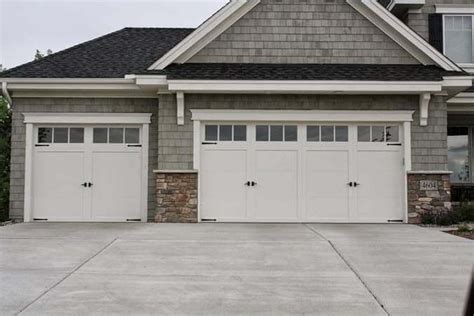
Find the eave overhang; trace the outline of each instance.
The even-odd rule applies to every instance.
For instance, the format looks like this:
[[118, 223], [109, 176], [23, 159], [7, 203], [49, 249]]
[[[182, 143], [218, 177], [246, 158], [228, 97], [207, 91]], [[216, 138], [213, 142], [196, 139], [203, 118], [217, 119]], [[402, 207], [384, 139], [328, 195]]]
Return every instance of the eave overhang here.
[[412, 10], [418, 10], [422, 8], [425, 4], [425, 0], [391, 0], [386, 8], [398, 17], [400, 17], [404, 15], [407, 11]]

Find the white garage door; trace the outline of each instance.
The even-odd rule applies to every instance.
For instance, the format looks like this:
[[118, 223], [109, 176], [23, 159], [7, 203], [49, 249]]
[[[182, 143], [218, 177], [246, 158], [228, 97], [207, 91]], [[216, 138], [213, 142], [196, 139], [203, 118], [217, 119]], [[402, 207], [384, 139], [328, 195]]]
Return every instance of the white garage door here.
[[142, 183], [143, 158], [142, 137], [142, 130], [140, 126], [36, 126], [34, 130], [34, 143], [32, 169], [32, 211], [34, 220], [63, 221], [140, 221], [142, 217], [142, 190], [145, 190]]
[[237, 222], [395, 222], [404, 220], [404, 178], [402, 128], [397, 124], [303, 124], [285, 123], [277, 124], [247, 123], [225, 124], [209, 123], [202, 128], [200, 169], [201, 183], [200, 213], [202, 221]]

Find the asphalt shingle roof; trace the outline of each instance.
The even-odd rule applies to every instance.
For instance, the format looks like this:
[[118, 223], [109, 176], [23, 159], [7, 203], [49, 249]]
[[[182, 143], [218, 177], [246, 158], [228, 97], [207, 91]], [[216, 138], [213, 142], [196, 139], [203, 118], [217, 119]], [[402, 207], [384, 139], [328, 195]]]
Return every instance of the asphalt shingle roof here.
[[8, 70], [0, 74], [0, 77], [31, 78], [122, 78], [126, 75], [144, 71], [157, 60], [191, 33], [194, 29], [160, 28], [125, 28], [48, 56], [38, 61], [31, 62]]
[[19, 78], [122, 78], [128, 74], [165, 74], [171, 79], [206, 80], [355, 80], [378, 81], [440, 81], [445, 75], [459, 75], [459, 72], [446, 72], [435, 66], [411, 65], [344, 64], [243, 64], [189, 63], [181, 65], [174, 64], [161, 71], [148, 71], [147, 68], [191, 33], [194, 29], [162, 28], [126, 28], [48, 56], [38, 61], [31, 62], [0, 73], [0, 77]]
[[441, 81], [443, 76], [452, 75], [459, 75], [459, 72], [447, 72], [440, 68], [435, 66], [411, 65], [389, 65], [367, 64], [228, 64], [206, 63], [189, 63], [180, 65], [176, 64], [171, 65], [162, 71], [147, 71], [146, 74], [164, 74], [168, 76], [168, 79], [207, 80], [351, 80], [374, 81]]

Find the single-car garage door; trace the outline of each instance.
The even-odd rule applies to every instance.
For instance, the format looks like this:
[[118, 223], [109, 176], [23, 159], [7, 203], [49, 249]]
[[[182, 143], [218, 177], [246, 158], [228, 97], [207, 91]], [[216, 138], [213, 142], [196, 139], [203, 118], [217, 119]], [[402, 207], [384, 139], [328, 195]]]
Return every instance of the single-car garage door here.
[[100, 125], [95, 126], [73, 125], [38, 125], [33, 128], [32, 180], [32, 220], [65, 221], [140, 221], [143, 217], [143, 191], [147, 189], [143, 184], [142, 178], [145, 161], [144, 156], [143, 130], [140, 125], [112, 126]]
[[397, 222], [404, 220], [404, 200], [405, 192], [403, 130], [400, 123], [349, 124], [333, 123], [302, 124], [292, 123], [203, 123], [201, 128], [200, 169], [200, 212], [202, 221], [235, 222]]

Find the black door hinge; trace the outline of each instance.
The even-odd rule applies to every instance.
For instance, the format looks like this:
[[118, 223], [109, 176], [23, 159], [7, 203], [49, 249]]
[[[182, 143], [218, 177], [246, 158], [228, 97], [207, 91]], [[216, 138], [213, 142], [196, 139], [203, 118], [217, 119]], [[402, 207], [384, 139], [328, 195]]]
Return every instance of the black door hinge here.
[[402, 144], [400, 143], [388, 143], [387, 146], [402, 146]]
[[142, 145], [128, 145], [128, 147], [132, 147], [137, 148], [142, 147]]
[[401, 220], [388, 220], [388, 223], [402, 223], [405, 221]]
[[47, 144], [35, 144], [35, 147], [48, 147], [51, 145]]
[[125, 221], [130, 222], [141, 222], [141, 219], [128, 219]]
[[217, 222], [217, 220], [215, 219], [201, 219], [202, 222]]
[[219, 143], [215, 142], [202, 142], [202, 145], [216, 145]]
[[48, 221], [48, 219], [44, 218], [46, 219], [37, 218], [32, 219], [35, 221]]

